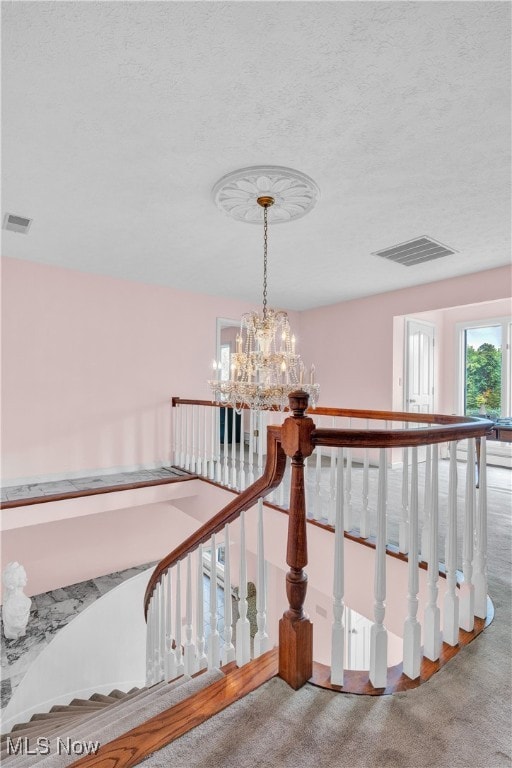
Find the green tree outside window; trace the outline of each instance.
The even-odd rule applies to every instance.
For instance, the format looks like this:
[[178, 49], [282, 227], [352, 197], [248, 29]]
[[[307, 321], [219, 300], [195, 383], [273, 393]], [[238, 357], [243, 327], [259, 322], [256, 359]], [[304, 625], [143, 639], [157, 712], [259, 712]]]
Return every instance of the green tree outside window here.
[[466, 344], [466, 415], [477, 415], [484, 407], [488, 417], [497, 418], [501, 415], [501, 378], [502, 350], [490, 343], [483, 343], [477, 348]]

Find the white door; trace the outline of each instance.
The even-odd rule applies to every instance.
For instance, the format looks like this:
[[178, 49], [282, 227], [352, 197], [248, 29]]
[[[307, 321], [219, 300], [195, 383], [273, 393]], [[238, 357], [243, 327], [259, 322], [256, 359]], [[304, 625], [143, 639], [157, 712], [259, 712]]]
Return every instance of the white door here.
[[423, 413], [434, 412], [434, 335], [435, 329], [432, 325], [414, 320], [406, 320], [406, 329], [405, 394], [405, 410], [410, 412]]

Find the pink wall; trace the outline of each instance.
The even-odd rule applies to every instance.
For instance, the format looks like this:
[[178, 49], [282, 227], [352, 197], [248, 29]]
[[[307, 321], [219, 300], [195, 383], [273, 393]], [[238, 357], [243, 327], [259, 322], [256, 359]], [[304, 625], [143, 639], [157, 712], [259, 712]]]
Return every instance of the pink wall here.
[[413, 315], [422, 312], [511, 297], [512, 268], [503, 267], [473, 274], [315, 309], [301, 313], [300, 340], [300, 353], [306, 359], [316, 364], [317, 378], [321, 385], [320, 405], [390, 410], [393, 405], [393, 318], [398, 315]]
[[[2, 332], [3, 406], [3, 482], [7, 484], [26, 479], [75, 476], [97, 470], [158, 465], [169, 462], [170, 428], [170, 395], [209, 398], [207, 383], [215, 351], [216, 317], [239, 318], [241, 313], [253, 308], [241, 302], [126, 281], [7, 258], [3, 262], [3, 328]], [[472, 275], [290, 315], [291, 322], [299, 338], [299, 351], [305, 360], [316, 364], [322, 404], [391, 409], [393, 402], [393, 317], [510, 296], [510, 268], [499, 268]]]
[[3, 318], [2, 341], [3, 401], [3, 457], [2, 474], [4, 483], [22, 478], [85, 474], [91, 470], [116, 467], [133, 468], [169, 462], [170, 396], [210, 398], [206, 381], [211, 375], [211, 361], [215, 354], [217, 316], [237, 318], [251, 307], [242, 302], [178, 291], [168, 288], [131, 282], [7, 258], [2, 259]]

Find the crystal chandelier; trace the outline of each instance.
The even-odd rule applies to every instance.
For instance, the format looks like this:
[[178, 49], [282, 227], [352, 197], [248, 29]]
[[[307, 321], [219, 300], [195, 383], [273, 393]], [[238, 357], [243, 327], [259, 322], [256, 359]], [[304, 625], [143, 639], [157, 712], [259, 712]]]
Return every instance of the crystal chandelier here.
[[319, 386], [315, 381], [315, 369], [313, 365], [307, 372], [304, 364], [296, 350], [296, 338], [292, 333], [286, 312], [273, 310], [267, 306], [268, 211], [276, 199], [270, 194], [261, 194], [256, 199], [257, 204], [263, 208], [264, 240], [263, 279], [263, 305], [261, 313], [252, 312], [242, 315], [240, 329], [236, 339], [236, 351], [231, 353], [230, 368], [230, 379], [221, 380], [221, 363], [214, 362], [214, 379], [209, 381], [215, 401], [229, 404], [239, 413], [244, 406], [255, 410], [284, 409], [288, 404], [288, 397], [291, 392], [301, 390], [309, 393], [311, 405], [315, 407], [319, 394]]

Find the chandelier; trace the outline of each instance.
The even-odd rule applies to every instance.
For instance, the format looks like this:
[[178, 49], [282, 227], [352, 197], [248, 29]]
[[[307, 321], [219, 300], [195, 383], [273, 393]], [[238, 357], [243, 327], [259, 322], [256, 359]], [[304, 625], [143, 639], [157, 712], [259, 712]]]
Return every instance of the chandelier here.
[[[238, 413], [245, 407], [256, 410], [283, 410], [288, 404], [288, 397], [290, 393], [299, 389], [308, 393], [312, 406], [316, 405], [319, 394], [319, 386], [315, 381], [315, 368], [313, 364], [308, 371], [296, 349], [296, 339], [291, 330], [287, 313], [269, 308], [267, 303], [268, 219], [270, 207], [276, 203], [276, 197], [272, 194], [273, 176], [253, 174], [253, 178], [247, 176], [249, 171], [261, 171], [257, 168], [236, 173], [244, 175], [242, 188], [247, 192], [248, 199], [245, 204], [235, 195], [239, 210], [233, 214], [233, 207], [227, 212], [246, 221], [255, 221], [254, 202], [263, 209], [264, 248], [263, 253], [263, 303], [261, 313], [252, 312], [242, 315], [239, 333], [236, 338], [236, 348], [230, 357], [230, 376], [226, 381], [221, 378], [221, 362], [214, 361], [213, 365], [215, 378], [209, 382], [215, 401], [231, 405]], [[281, 211], [277, 214], [276, 221], [286, 221], [286, 199], [289, 208], [294, 206], [293, 200], [298, 200], [302, 192], [303, 200], [309, 200], [303, 189], [297, 188], [297, 182], [289, 184], [286, 188], [290, 194], [284, 196], [282, 172], [298, 174], [290, 169], [280, 169], [279, 182], [273, 181], [280, 189]], [[221, 206], [231, 197], [223, 185], [224, 194], [220, 201]], [[302, 213], [292, 212], [288, 219], [297, 217], [305, 212], [302, 207]], [[300, 182], [310, 178], [300, 174]], [[249, 187], [251, 182], [255, 187], [253, 194]], [[259, 194], [262, 186], [265, 193]]]

